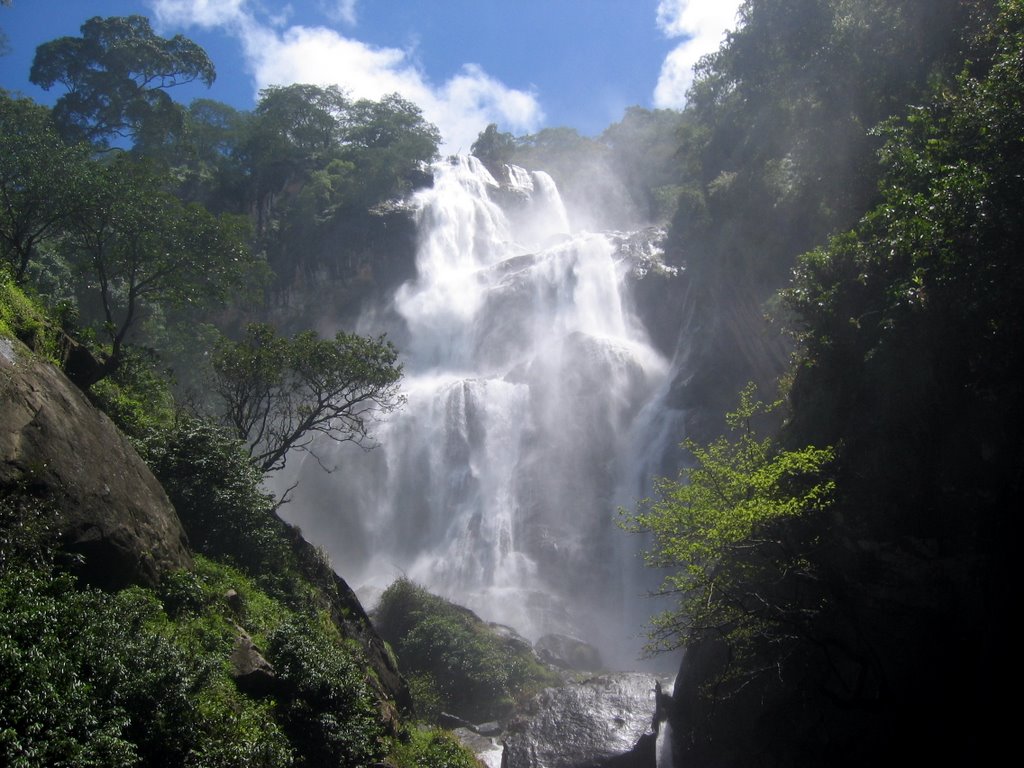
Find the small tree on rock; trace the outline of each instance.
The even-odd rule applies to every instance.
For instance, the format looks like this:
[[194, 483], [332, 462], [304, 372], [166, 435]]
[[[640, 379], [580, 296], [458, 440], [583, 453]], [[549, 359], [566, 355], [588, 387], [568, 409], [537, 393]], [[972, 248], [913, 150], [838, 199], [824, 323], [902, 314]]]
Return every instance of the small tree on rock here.
[[312, 331], [300, 332], [290, 339], [279, 336], [270, 325], [249, 324], [245, 337], [237, 343], [224, 339], [213, 355], [214, 390], [222, 402], [221, 418], [247, 446], [253, 464], [265, 473], [282, 469], [291, 450], [314, 453], [314, 439], [321, 435], [335, 442], [351, 442], [365, 448], [374, 446], [370, 428], [378, 414], [391, 412], [405, 402], [398, 389], [403, 367], [397, 361], [397, 349], [383, 337], [375, 338], [340, 332], [332, 339], [320, 339]]

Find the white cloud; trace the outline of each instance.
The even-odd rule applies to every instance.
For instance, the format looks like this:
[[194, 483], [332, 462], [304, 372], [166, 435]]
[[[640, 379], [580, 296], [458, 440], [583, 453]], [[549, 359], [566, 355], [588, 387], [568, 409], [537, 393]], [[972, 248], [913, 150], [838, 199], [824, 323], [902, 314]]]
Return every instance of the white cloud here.
[[657, 24], [666, 36], [672, 38], [680, 37], [685, 38], [664, 60], [654, 94], [654, 103], [658, 108], [680, 108], [685, 105], [687, 90], [693, 81], [693, 67], [702, 56], [717, 49], [723, 40], [725, 32], [735, 27], [739, 0], [660, 0], [657, 11]]
[[[535, 93], [507, 87], [474, 64], [467, 64], [444, 84], [433, 84], [407, 50], [373, 46], [324, 27], [291, 26], [279, 28], [259, 18], [249, 0], [152, 0], [157, 20], [162, 25], [219, 27], [240, 39], [256, 92], [263, 87], [296, 83], [338, 85], [354, 98], [379, 98], [394, 91], [420, 106], [426, 118], [441, 129], [444, 151], [467, 150], [478, 134], [490, 122], [500, 123], [504, 130], [535, 131], [544, 117]], [[334, 8], [350, 7], [354, 14], [354, 2], [338, 2]]]
[[159, 24], [171, 26], [186, 26], [193, 25], [207, 27], [237, 25], [246, 15], [245, 7], [247, 0], [153, 0], [152, 5]]
[[357, 17], [356, 10], [357, 0], [325, 0], [325, 11], [329, 17], [333, 20], [342, 22], [350, 26], [355, 26], [357, 22]]

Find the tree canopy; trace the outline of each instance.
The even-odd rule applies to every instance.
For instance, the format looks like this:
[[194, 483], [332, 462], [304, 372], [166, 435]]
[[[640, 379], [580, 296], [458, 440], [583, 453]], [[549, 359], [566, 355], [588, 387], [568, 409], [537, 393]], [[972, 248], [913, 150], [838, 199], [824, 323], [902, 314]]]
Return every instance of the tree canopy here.
[[200, 306], [216, 300], [224, 301], [233, 289], [238, 290], [255, 264], [244, 242], [249, 222], [234, 216], [216, 217], [197, 204], [185, 204], [167, 189], [167, 176], [146, 163], [134, 161], [122, 156], [107, 164], [92, 167], [86, 196], [69, 219], [61, 246], [70, 264], [84, 280], [81, 286], [86, 310], [95, 307], [99, 313], [99, 327], [112, 346], [103, 364], [94, 373], [96, 380], [110, 374], [120, 365], [124, 344], [143, 312], [156, 306]]
[[68, 145], [58, 135], [48, 110], [27, 99], [14, 98], [0, 90], [0, 255], [11, 265], [16, 282], [22, 282], [41, 242], [57, 233], [84, 199], [88, 148], [82, 145]]
[[203, 48], [180, 34], [168, 39], [155, 35], [147, 17], [135, 15], [123, 17], [92, 17], [81, 26], [81, 37], [63, 37], [38, 46], [30, 74], [31, 82], [47, 90], [58, 84], [67, 90], [54, 105], [55, 119], [67, 137], [91, 141], [103, 147], [113, 137], [131, 137], [137, 142], [159, 143], [165, 134], [180, 127], [181, 111], [165, 91], [177, 85], [197, 81], [209, 86], [215, 79], [214, 67]]

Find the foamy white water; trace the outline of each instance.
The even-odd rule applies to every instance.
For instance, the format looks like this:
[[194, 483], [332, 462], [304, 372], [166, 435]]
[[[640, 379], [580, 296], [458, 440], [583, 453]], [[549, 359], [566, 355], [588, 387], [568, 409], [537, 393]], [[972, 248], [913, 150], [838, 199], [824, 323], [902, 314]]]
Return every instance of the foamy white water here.
[[649, 581], [636, 554], [637, 543], [615, 527], [616, 505], [633, 503], [642, 478], [669, 436], [659, 404], [669, 372], [667, 363], [651, 346], [642, 325], [630, 311], [624, 281], [631, 266], [614, 235], [572, 231], [554, 182], [546, 175], [512, 167], [501, 185], [475, 158], [461, 157], [437, 165], [434, 186], [417, 196], [419, 242], [416, 279], [397, 290], [393, 308], [401, 320], [408, 405], [376, 430], [381, 447], [367, 454], [342, 445], [336, 473], [325, 474], [315, 465], [301, 468], [301, 491], [285, 512], [329, 552], [339, 573], [354, 586], [382, 589], [401, 574], [533, 639], [551, 631], [571, 634], [598, 645], [612, 664], [635, 656], [647, 607], [640, 597]]

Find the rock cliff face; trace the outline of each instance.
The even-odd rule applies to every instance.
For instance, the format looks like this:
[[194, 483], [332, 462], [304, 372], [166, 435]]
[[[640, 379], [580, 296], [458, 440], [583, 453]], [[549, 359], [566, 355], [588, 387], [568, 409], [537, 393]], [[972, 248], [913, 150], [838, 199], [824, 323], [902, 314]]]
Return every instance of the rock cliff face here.
[[93, 407], [86, 398], [56, 367], [34, 357], [18, 345], [3, 339], [0, 357], [0, 489], [19, 484], [30, 492], [48, 496], [60, 513], [53, 527], [63, 550], [83, 557], [79, 575], [95, 585], [114, 589], [131, 584], [155, 585], [166, 571], [191, 567], [192, 561], [180, 520], [159, 483], [129, 443], [108, 418]]

